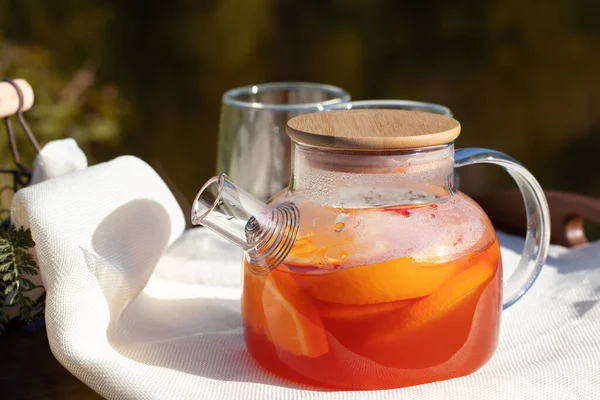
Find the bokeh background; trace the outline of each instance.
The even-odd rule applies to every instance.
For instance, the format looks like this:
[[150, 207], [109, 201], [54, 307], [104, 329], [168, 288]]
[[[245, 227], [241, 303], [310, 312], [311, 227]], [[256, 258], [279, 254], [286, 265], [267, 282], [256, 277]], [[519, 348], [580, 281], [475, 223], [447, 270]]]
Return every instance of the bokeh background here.
[[[395, 98], [436, 102], [450, 107], [464, 128], [456, 146], [492, 147], [514, 156], [529, 168], [545, 187], [600, 197], [600, 1], [594, 0], [520, 1], [516, 0], [458, 1], [322, 1], [228, 0], [186, 1], [0, 0], [0, 77], [25, 77], [33, 86], [37, 97], [35, 107], [26, 114], [41, 142], [60, 137], [75, 137], [94, 164], [125, 153], [142, 157], [168, 178], [190, 200], [205, 180], [214, 174], [221, 93], [231, 87], [283, 80], [323, 82], [346, 88], [355, 99]], [[461, 185], [468, 193], [477, 194], [512, 185], [511, 180], [493, 167], [475, 167], [461, 175]], [[0, 161], [10, 161], [4, 138], [0, 138]]]

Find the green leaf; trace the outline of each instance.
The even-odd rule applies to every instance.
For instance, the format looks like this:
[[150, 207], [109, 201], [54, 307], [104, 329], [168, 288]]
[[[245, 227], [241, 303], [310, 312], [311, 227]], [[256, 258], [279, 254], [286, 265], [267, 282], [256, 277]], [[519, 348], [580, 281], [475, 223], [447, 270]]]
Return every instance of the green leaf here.
[[1, 264], [0, 265], [0, 272], [4, 272], [8, 271], [11, 267], [13, 263], [13, 262], [12, 258], [10, 261], [5, 262]]
[[39, 269], [32, 255], [27, 250], [35, 246], [29, 229], [17, 228], [11, 225], [1, 224], [0, 229], [0, 271], [2, 280], [0, 282], [0, 293], [4, 293], [4, 296], [0, 296], [0, 334], [4, 330], [4, 326], [9, 320], [3, 308], [18, 306], [21, 320], [28, 323], [43, 315], [45, 300], [45, 296], [38, 303], [26, 294], [37, 287], [29, 278], [39, 274]]
[[28, 291], [32, 289], [35, 285], [30, 281], [25, 279], [22, 279], [21, 282], [21, 287], [22, 287], [24, 291]]

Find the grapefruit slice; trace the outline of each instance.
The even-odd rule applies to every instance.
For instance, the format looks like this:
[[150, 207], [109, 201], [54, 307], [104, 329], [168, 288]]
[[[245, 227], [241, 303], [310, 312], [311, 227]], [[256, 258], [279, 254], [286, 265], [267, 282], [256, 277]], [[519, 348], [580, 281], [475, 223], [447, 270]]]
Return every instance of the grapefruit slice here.
[[445, 282], [457, 273], [461, 267], [460, 263], [446, 263], [442, 264], [426, 263], [416, 263], [412, 258], [404, 257], [365, 266], [348, 268], [320, 274], [311, 275], [307, 274], [297, 275], [298, 281], [317, 299], [329, 302], [345, 304], [370, 304], [392, 302], [426, 296], [432, 293]]
[[282, 350], [292, 354], [315, 358], [326, 353], [329, 349], [326, 334], [318, 312], [310, 297], [311, 296], [300, 288], [293, 276], [284, 272], [272, 271], [267, 277], [262, 295], [262, 302], [268, 335], [273, 344]]
[[265, 335], [270, 340], [268, 333], [262, 301], [262, 297], [267, 276], [258, 276], [252, 273], [248, 267], [244, 265], [243, 289], [242, 300], [242, 313], [244, 325], [248, 326], [255, 331], [255, 333]]
[[485, 260], [459, 273], [430, 295], [404, 308], [397, 313], [389, 315], [370, 325], [368, 331], [355, 346], [359, 354], [388, 366], [412, 368], [431, 366], [442, 362], [450, 357], [463, 346], [469, 333], [475, 309], [485, 285], [492, 277], [498, 267]]
[[411, 306], [406, 308], [396, 321], [388, 320], [383, 322], [381, 327], [383, 335], [394, 337], [401, 333], [408, 332], [434, 319], [443, 313], [448, 308], [471, 292], [484, 284], [493, 274], [496, 266], [484, 261], [469, 268], [458, 274], [430, 295]]
[[408, 299], [393, 302], [370, 304], [345, 304], [328, 302], [316, 300], [314, 301], [319, 311], [320, 316], [325, 319], [338, 320], [357, 322], [362, 321], [379, 316], [384, 313], [397, 311], [414, 303], [418, 299]]

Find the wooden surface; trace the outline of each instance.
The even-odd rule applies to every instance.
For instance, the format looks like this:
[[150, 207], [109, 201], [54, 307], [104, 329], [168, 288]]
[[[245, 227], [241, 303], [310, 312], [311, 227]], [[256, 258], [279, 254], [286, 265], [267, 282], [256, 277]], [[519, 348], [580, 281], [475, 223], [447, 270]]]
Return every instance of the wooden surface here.
[[345, 149], [400, 149], [447, 144], [457, 138], [460, 132], [460, 124], [455, 119], [432, 113], [402, 110], [363, 109], [359, 110], [344, 110], [307, 114], [295, 117], [288, 121], [286, 129], [288, 135], [293, 141], [308, 145]]
[[[19, 101], [18, 95], [14, 87], [9, 82], [0, 82], [0, 118], [12, 115], [18, 111]], [[18, 86], [20, 88], [23, 95], [23, 105], [22, 110], [25, 111], [30, 109], [34, 102], [34, 93], [29, 83], [22, 79], [14, 79], [14, 81]]]
[[[34, 332], [20, 332], [0, 339], [0, 400], [35, 399], [75, 399], [79, 400], [98, 399], [102, 398], [78, 380], [58, 363], [50, 352], [44, 327]], [[600, 199], [560, 192], [546, 191], [551, 211], [552, 229], [552, 243], [571, 246], [585, 242], [585, 233], [579, 229], [580, 221], [587, 220], [600, 223]], [[525, 234], [525, 213], [519, 191], [510, 191], [475, 198], [486, 211], [497, 229], [517, 234]]]

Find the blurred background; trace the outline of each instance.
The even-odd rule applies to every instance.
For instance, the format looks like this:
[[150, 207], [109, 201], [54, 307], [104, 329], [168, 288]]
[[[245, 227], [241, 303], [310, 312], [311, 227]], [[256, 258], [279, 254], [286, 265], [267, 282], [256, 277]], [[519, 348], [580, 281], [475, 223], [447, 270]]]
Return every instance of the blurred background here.
[[[242, 0], [176, 1], [139, 0], [121, 1], [64, 0], [44, 1], [0, 0], [0, 77], [22, 77], [33, 85], [37, 103], [26, 115], [41, 143], [54, 138], [75, 137], [93, 164], [127, 153], [143, 158], [171, 180], [190, 201], [205, 180], [215, 174], [218, 120], [222, 93], [232, 87], [272, 81], [309, 81], [333, 84], [349, 90], [354, 100], [387, 98], [429, 101], [449, 106], [464, 128], [456, 146], [490, 147], [508, 153], [526, 165], [546, 188], [600, 196], [600, 24], [600, 1], [562, 0], [552, 2], [492, 1], [307, 1]], [[514, 186], [499, 168], [476, 167], [461, 174], [461, 185], [469, 194], [480, 194], [502, 187]], [[5, 165], [10, 158], [4, 137], [0, 135], [0, 158]]]

